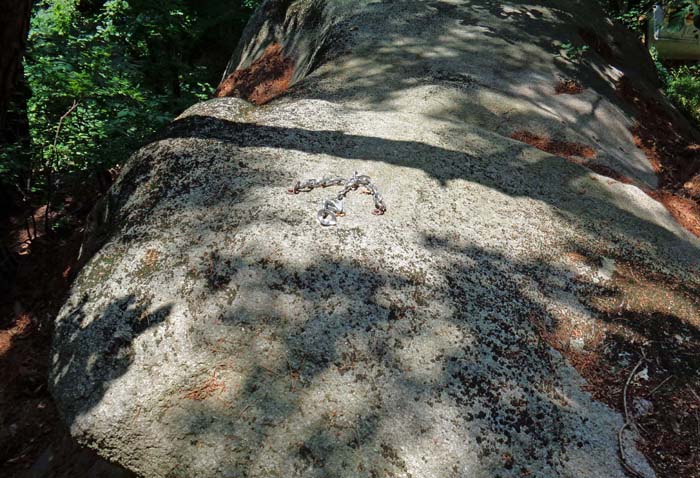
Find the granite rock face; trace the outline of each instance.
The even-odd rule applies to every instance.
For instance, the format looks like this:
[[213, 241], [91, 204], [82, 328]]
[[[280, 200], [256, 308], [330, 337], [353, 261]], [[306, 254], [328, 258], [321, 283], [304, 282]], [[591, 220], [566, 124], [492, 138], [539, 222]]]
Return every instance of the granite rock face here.
[[[98, 207], [85, 254], [97, 251], [80, 274], [57, 321], [51, 381], [54, 396], [74, 436], [106, 457], [145, 477], [517, 477], [522, 476], [623, 478], [615, 438], [623, 417], [583, 392], [584, 380], [541, 338], [541, 328], [554, 324], [561, 313], [593, 317], [578, 299], [580, 289], [605, 278], [594, 269], [582, 274], [567, 258], [571, 252], [597, 260], [621, 258], [653, 266], [690, 281], [699, 270], [700, 243], [636, 185], [619, 182], [509, 138], [522, 129], [593, 147], [598, 161], [652, 187], [657, 179], [628, 130], [635, 120], [613, 92], [623, 73], [654, 90], [647, 57], [633, 42], [610, 40], [618, 64], [595, 52], [577, 63], [562, 57], [552, 41], [568, 42], [579, 27], [606, 24], [601, 12], [587, 2], [408, 1], [290, 0], [264, 2], [250, 23], [227, 74], [250, 67], [275, 42], [296, 62], [290, 90], [260, 107], [240, 98], [219, 98], [195, 105], [130, 160], [107, 198]], [[296, 180], [334, 175], [349, 176], [355, 171], [371, 176], [387, 200], [387, 214], [374, 216], [370, 197], [351, 192], [337, 227], [323, 228], [315, 221], [320, 202], [339, 188], [289, 195], [287, 190]], [[579, 78], [587, 87], [580, 95], [556, 95], [553, 86], [564, 76]], [[654, 476], [629, 436], [628, 452], [636, 467]], [[603, 39], [615, 34], [612, 29], [596, 33]]]

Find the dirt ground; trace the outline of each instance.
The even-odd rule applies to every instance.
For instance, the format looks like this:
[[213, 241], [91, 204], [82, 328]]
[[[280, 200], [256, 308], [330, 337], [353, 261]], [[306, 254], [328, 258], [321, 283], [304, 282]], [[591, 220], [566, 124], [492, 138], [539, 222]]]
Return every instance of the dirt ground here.
[[[551, 346], [560, 351], [588, 382], [588, 390], [595, 398], [624, 413], [624, 392], [626, 388], [629, 413], [643, 439], [639, 445], [660, 478], [700, 478], [700, 378], [697, 373], [700, 368], [700, 291], [637, 264], [617, 263], [611, 280], [603, 286], [588, 286], [586, 304], [599, 318], [594, 324], [581, 324], [563, 317], [551, 328], [538, 324], [542, 336]], [[601, 265], [575, 251], [567, 259], [574, 265], [596, 268]]]
[[82, 205], [68, 196], [60, 214], [52, 214], [53, 223], [67, 225], [49, 238], [43, 229], [44, 208], [34, 208], [34, 218], [20, 210], [3, 225], [3, 238], [14, 259], [13, 271], [5, 263], [0, 280], [0, 475], [4, 477], [33, 478], [102, 477], [109, 478], [126, 478], [130, 474], [102, 460], [95, 454], [78, 446], [72, 439], [59, 417], [47, 387], [47, 380], [53, 322], [73, 277], [76, 259], [82, 235], [82, 228], [91, 202], [85, 200]]

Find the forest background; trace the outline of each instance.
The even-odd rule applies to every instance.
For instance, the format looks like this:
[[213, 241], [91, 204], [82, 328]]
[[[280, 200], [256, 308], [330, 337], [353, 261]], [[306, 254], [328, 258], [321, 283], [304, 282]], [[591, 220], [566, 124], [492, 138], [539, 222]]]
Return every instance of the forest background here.
[[63, 214], [64, 197], [78, 189], [98, 194], [106, 189], [120, 164], [150, 136], [188, 106], [208, 98], [214, 90], [249, 16], [259, 0], [224, 1], [216, 0], [44, 0], [33, 2], [23, 61], [17, 72], [7, 110], [0, 115], [0, 219], [23, 212], [34, 223], [36, 209], [44, 206], [47, 235], [66, 233], [72, 229], [71, 215]]

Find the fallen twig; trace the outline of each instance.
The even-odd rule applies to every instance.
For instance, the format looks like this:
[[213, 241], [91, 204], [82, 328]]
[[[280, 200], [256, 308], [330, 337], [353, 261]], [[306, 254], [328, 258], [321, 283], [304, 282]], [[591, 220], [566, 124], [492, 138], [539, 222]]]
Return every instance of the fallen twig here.
[[665, 385], [670, 379], [674, 378], [674, 376], [672, 374], [665, 379], [658, 385], [652, 390], [649, 392], [648, 396], [650, 397]]
[[626, 421], [630, 421], [630, 417], [628, 408], [627, 403], [627, 391], [632, 379], [636, 373], [638, 369], [644, 361], [644, 358], [641, 358], [637, 363], [628, 377], [623, 390], [623, 404]]
[[253, 404], [249, 403], [240, 411], [239, 416], [239, 418], [242, 418], [244, 414], [252, 405]]
[[695, 391], [695, 390], [688, 385], [687, 387], [688, 389], [694, 396], [698, 402], [699, 404], [700, 402], [700, 397]]
[[623, 436], [624, 430], [631, 424], [636, 431], [637, 427], [632, 417], [630, 416], [627, 401], [627, 392], [630, 384], [637, 371], [644, 361], [646, 359], [642, 358], [635, 366], [626, 381], [623, 391], [623, 406], [625, 417], [625, 422], [618, 432], [618, 444], [621, 463], [628, 472], [636, 478], [647, 478], [639, 472], [628, 462], [624, 451]]

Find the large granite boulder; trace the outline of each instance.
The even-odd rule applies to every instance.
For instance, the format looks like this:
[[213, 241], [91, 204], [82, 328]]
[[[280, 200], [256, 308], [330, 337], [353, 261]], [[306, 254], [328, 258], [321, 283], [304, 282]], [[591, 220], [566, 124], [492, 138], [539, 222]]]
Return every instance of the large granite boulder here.
[[[692, 282], [700, 264], [700, 242], [643, 190], [656, 187], [656, 174], [630, 132], [635, 119], [614, 91], [623, 74], [654, 94], [652, 63], [633, 39], [617, 34], [592, 1], [457, 1], [278, 0], [264, 2], [252, 20], [218, 92], [247, 98], [220, 97], [191, 107], [157, 139], [133, 155], [110, 193], [97, 207], [84, 254], [94, 254], [77, 278], [57, 321], [51, 381], [53, 394], [74, 436], [106, 457], [145, 477], [575, 477], [623, 478], [616, 440], [623, 416], [590, 397], [579, 374], [543, 339], [543, 331], [565, 316], [594, 322], [594, 313], [578, 300], [583, 289], [606, 280], [606, 272], [571, 261], [574, 255], [596, 261], [625, 258]], [[372, 198], [351, 191], [336, 227], [322, 228], [315, 219], [320, 202], [340, 188], [287, 195], [294, 181], [331, 175], [349, 176], [355, 171], [369, 175], [387, 200], [386, 215], [372, 215]], [[584, 58], [567, 57], [558, 45], [591, 35], [601, 43]], [[626, 459], [647, 476], [654, 476], [628, 433]], [[580, 95], [554, 93], [561, 80], [575, 79], [586, 87]], [[511, 136], [536, 144], [545, 138], [565, 152], [550, 155]], [[621, 182], [595, 173], [585, 166], [616, 171], [630, 180]]]

